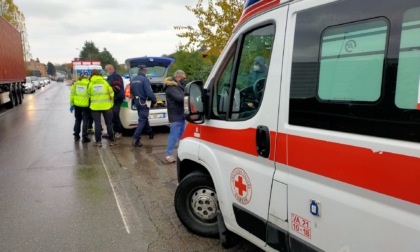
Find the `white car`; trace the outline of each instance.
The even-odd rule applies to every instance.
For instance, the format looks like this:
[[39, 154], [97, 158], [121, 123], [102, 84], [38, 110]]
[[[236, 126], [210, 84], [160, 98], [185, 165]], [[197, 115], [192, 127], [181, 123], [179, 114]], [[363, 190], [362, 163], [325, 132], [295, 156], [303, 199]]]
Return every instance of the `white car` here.
[[35, 88], [35, 87], [32, 82], [30, 77], [26, 77], [26, 83], [24, 85], [24, 89], [25, 93], [34, 93], [36, 89]]
[[41, 87], [39, 80], [37, 76], [30, 76], [31, 81], [33, 85], [36, 89], [40, 89]]
[[121, 106], [120, 115], [121, 122], [124, 129], [132, 129], [137, 127], [138, 121], [138, 117], [137, 110], [134, 106], [133, 99], [131, 96], [130, 85], [130, 80], [138, 75], [138, 65], [147, 65], [147, 71], [146, 75], [149, 79], [157, 100], [157, 107], [150, 108], [149, 117], [149, 122], [150, 126], [160, 126], [169, 125], [166, 104], [166, 96], [163, 90], [163, 80], [167, 75], [170, 66], [175, 60], [171, 58], [157, 57], [140, 57], [138, 58], [131, 58], [126, 60], [126, 64], [129, 70], [129, 76], [123, 76], [125, 91], [125, 98]]

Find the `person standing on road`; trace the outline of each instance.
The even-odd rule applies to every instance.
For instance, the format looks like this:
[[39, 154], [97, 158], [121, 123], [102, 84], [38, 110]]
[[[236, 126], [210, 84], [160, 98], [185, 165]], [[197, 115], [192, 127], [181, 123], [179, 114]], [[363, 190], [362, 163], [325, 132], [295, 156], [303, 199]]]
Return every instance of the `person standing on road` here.
[[74, 140], [79, 142], [80, 138], [81, 125], [82, 123], [82, 142], [87, 143], [91, 141], [88, 137], [88, 121], [90, 113], [89, 104], [89, 99], [87, 91], [89, 82], [88, 75], [87, 71], [83, 71], [80, 76], [79, 80], [78, 80], [72, 84], [70, 96], [70, 111], [72, 114], [74, 109], [75, 122], [73, 130]]
[[174, 77], [168, 77], [164, 79], [163, 83], [166, 96], [167, 103], [168, 117], [170, 124], [170, 130], [166, 154], [166, 160], [170, 163], [176, 162], [173, 154], [174, 148], [179, 141], [182, 136], [185, 127], [184, 108], [184, 89], [186, 81], [186, 76], [185, 72], [181, 70], [177, 70], [174, 74]]
[[101, 131], [102, 127], [101, 120], [101, 114], [103, 115], [109, 136], [109, 145], [111, 146], [116, 144], [113, 132], [112, 126], [112, 122], [113, 114], [112, 110], [114, 99], [114, 92], [112, 88], [106, 80], [102, 76], [100, 70], [94, 69], [91, 74], [90, 83], [89, 82], [88, 92], [90, 100], [90, 107], [93, 119], [95, 123], [95, 145], [99, 147], [102, 146], [101, 139], [102, 141], [102, 136]]
[[147, 68], [145, 65], [138, 65], [138, 75], [133, 78], [131, 82], [131, 94], [134, 99], [134, 103], [137, 108], [138, 116], [138, 124], [133, 137], [132, 145], [136, 147], [141, 147], [143, 144], [140, 142], [142, 130], [145, 129], [150, 139], [153, 139], [153, 132], [149, 124], [148, 118], [149, 116], [149, 107], [146, 101], [151, 101], [151, 106], [156, 106], [156, 98], [152, 90], [151, 85], [149, 80], [146, 76]]
[[113, 120], [112, 118], [113, 127], [115, 135], [115, 138], [121, 138], [122, 134], [122, 126], [119, 114], [120, 114], [120, 111], [121, 105], [124, 99], [124, 85], [122, 77], [118, 74], [113, 65], [108, 64], [108, 65], [104, 66], [108, 76], [107, 79], [108, 83], [110, 84], [113, 89], [115, 95], [114, 96], [114, 104], [112, 109], [113, 113]]

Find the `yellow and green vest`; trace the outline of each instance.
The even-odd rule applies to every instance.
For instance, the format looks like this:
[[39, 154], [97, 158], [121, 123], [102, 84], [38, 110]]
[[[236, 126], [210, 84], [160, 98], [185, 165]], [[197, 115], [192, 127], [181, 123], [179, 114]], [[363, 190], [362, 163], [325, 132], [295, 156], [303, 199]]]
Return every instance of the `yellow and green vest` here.
[[89, 97], [87, 91], [88, 91], [88, 87], [89, 81], [86, 77], [82, 79], [73, 83], [71, 90], [70, 99], [70, 105], [72, 106], [85, 107], [89, 107]]
[[112, 88], [106, 80], [101, 76], [100, 76], [95, 75], [91, 77], [90, 82], [88, 88], [88, 93], [90, 100], [90, 109], [94, 111], [104, 110], [108, 110], [112, 108], [113, 107], [114, 93], [113, 89]]

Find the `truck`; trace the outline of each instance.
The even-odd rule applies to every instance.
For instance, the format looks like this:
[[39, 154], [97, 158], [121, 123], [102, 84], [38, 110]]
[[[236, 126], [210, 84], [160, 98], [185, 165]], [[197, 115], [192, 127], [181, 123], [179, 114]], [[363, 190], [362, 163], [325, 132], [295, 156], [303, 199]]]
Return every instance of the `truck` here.
[[420, 1], [414, 0], [374, 0], [247, 0], [241, 19], [204, 84], [195, 80], [185, 86], [184, 111], [188, 122], [177, 150], [177, 167], [178, 183], [174, 199], [176, 213], [182, 224], [194, 234], [212, 237], [219, 236], [223, 247], [231, 247], [240, 236], [266, 251], [341, 251], [389, 251], [420, 252], [420, 195], [419, 191], [420, 163]]
[[72, 61], [73, 81], [77, 81], [83, 71], [87, 71], [90, 77], [91, 72], [93, 69], [97, 69], [101, 71], [103, 74], [103, 70], [101, 65], [101, 61], [97, 60], [76, 60]]
[[4, 106], [5, 108], [10, 109], [21, 104], [24, 98], [24, 85], [26, 81], [25, 63], [23, 53], [21, 33], [7, 21], [2, 17], [0, 15], [0, 106]]

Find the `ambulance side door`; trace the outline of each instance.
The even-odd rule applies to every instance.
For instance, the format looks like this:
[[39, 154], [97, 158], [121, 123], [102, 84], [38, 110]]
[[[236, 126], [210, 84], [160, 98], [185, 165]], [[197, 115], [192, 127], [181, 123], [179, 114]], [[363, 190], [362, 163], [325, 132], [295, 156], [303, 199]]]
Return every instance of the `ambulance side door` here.
[[230, 230], [234, 230], [255, 243], [260, 243], [264, 244], [267, 238], [266, 229], [272, 180], [275, 169], [274, 158], [279, 106], [280, 78], [284, 40], [276, 34], [284, 34], [287, 8], [280, 8], [259, 16], [242, 26], [227, 46], [225, 50], [210, 76], [212, 88], [211, 106], [211, 118], [202, 126], [201, 137], [203, 142], [199, 150], [199, 159], [211, 167], [211, 173], [214, 179], [220, 207], [225, 218], [226, 225]]

